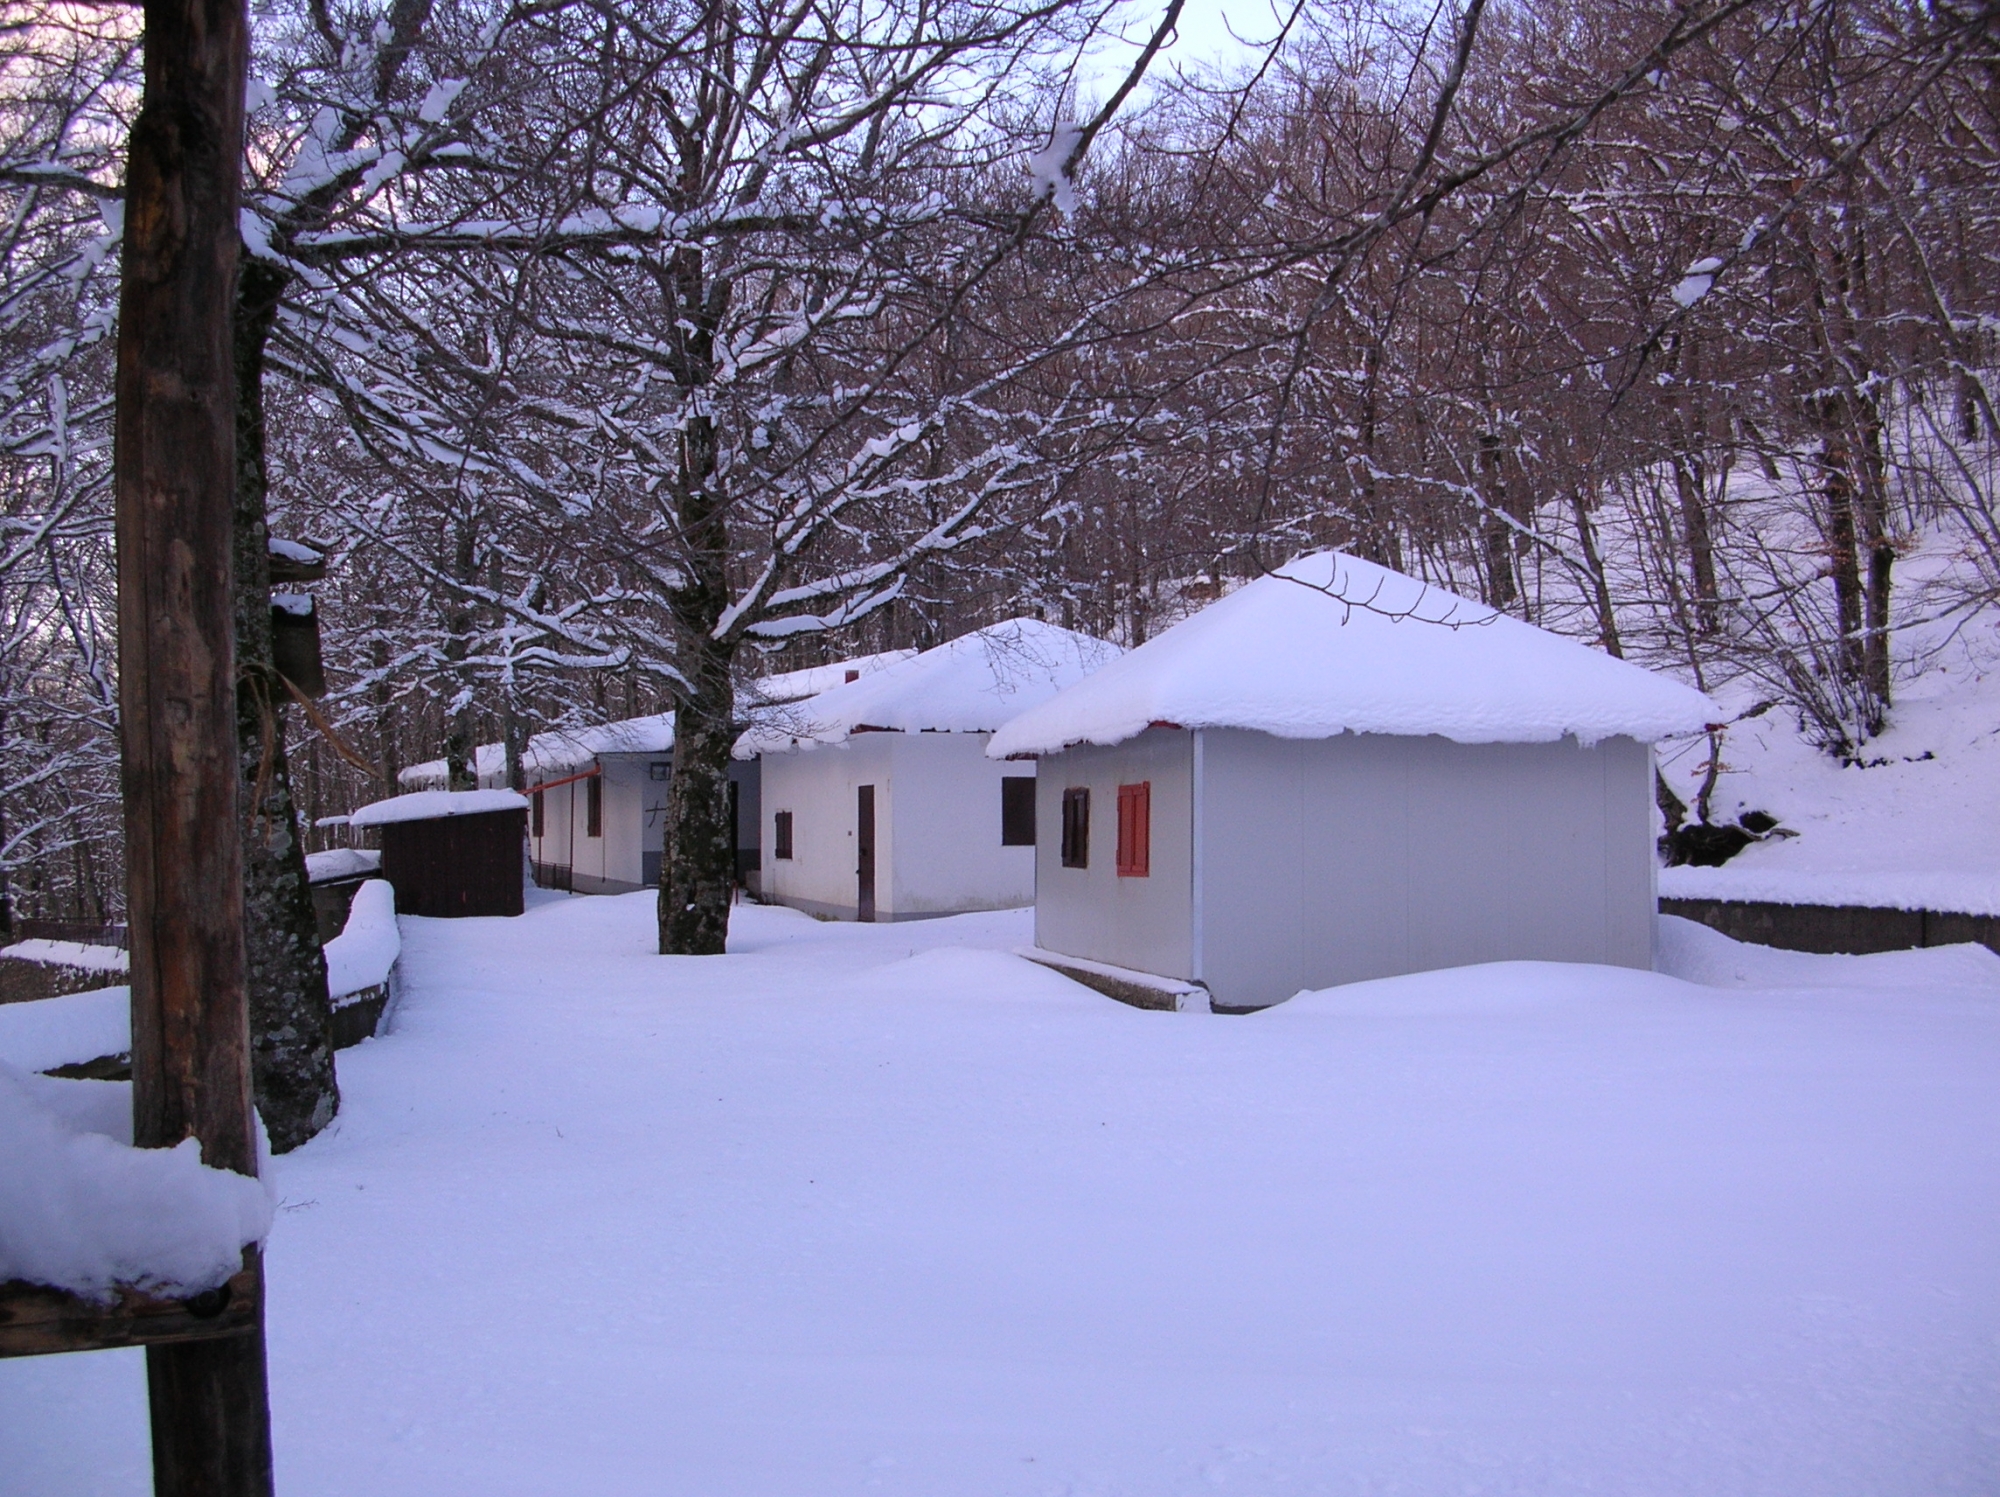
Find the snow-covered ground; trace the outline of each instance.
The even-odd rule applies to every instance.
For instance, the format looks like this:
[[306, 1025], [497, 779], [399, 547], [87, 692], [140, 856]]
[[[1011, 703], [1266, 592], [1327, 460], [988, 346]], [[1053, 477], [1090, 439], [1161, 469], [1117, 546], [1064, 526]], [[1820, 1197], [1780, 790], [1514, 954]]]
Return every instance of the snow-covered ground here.
[[[1855, 959], [1760, 952], [1681, 924], [1668, 928], [1670, 976], [1524, 963], [1355, 985], [1244, 1018], [1129, 1010], [1004, 953], [1030, 936], [1025, 913], [864, 928], [741, 908], [727, 958], [652, 957], [652, 902], [645, 897], [543, 900], [520, 920], [407, 921], [394, 1032], [340, 1055], [345, 1110], [331, 1132], [277, 1164], [270, 1345], [280, 1491], [310, 1494], [910, 1494], [1452, 1493], [1992, 1494], [2000, 1472], [2000, 958], [1966, 948]], [[0, 1487], [20, 1497], [145, 1491], [143, 1363], [120, 1353], [0, 1363]]]
[[[1745, 810], [1765, 810], [1798, 836], [1751, 845], [1720, 869], [1666, 869], [1661, 878], [1662, 895], [1941, 909], [2000, 916], [2000, 640], [1982, 623], [1951, 637], [1925, 658], [1925, 669], [1901, 682], [1889, 729], [1863, 748], [1864, 765], [1844, 765], [1803, 741], [1791, 716], [1780, 709], [1730, 728], [1711, 810], [1716, 821], [1730, 821]], [[1678, 794], [1691, 805], [1708, 756], [1705, 740], [1662, 747], [1661, 766]]]

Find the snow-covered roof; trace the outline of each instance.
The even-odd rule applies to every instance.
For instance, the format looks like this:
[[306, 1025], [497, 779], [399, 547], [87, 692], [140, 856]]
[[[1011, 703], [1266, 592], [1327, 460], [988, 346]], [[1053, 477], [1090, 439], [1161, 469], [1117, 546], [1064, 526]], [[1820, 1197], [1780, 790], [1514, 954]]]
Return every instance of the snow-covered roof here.
[[[305, 858], [309, 882], [314, 883], [342, 880], [374, 874], [380, 870], [381, 853], [374, 850], [342, 847], [307, 854]], [[345, 825], [348, 818], [340, 818]]]
[[918, 652], [912, 648], [904, 648], [760, 677], [751, 682], [742, 697], [744, 708], [754, 711], [759, 706], [783, 704], [800, 701], [863, 676], [871, 675], [915, 656]]
[[523, 756], [523, 766], [531, 785], [537, 779], [584, 767], [600, 756], [619, 754], [665, 754], [672, 750], [674, 739], [674, 714], [667, 712], [590, 727], [554, 730], [533, 736]]
[[739, 740], [737, 753], [781, 751], [807, 743], [839, 743], [856, 730], [990, 732], [1027, 707], [1044, 701], [1118, 657], [1116, 645], [1031, 618], [1018, 618], [975, 631], [851, 683], [839, 685], [784, 711], [773, 711]]
[[[506, 766], [504, 743], [478, 745], [475, 751], [475, 771], [481, 785], [488, 787], [504, 786]], [[408, 767], [398, 774], [398, 783], [407, 790], [444, 788], [447, 777], [447, 760], [440, 758]]]
[[[529, 782], [581, 769], [603, 754], [663, 754], [671, 751], [673, 743], [672, 712], [595, 726], [551, 730], [531, 737], [522, 759]], [[754, 720], [767, 708], [799, 702], [859, 676], [865, 676], [914, 657], [915, 649], [899, 649], [758, 677], [743, 689], [738, 708]], [[504, 744], [480, 744], [475, 751], [475, 774], [481, 787], [504, 787], [507, 778]], [[401, 770], [397, 781], [405, 791], [441, 789], [446, 785], [447, 765], [442, 757]]]
[[1054, 752], [1081, 742], [1114, 745], [1156, 724], [1255, 729], [1290, 738], [1330, 737], [1346, 732], [1417, 736], [1438, 735], [1460, 742], [1544, 742], [1572, 736], [1587, 744], [1621, 734], [1647, 741], [1697, 729], [1723, 716], [1716, 704], [1693, 688], [1388, 569], [1335, 552], [1311, 554], [1232, 593], [1045, 703], [1025, 711], [995, 734], [987, 749], [993, 757]]
[[352, 814], [349, 825], [357, 828], [412, 821], [479, 814], [528, 808], [526, 797], [509, 790], [486, 789], [460, 792], [433, 790], [404, 794], [363, 806]]

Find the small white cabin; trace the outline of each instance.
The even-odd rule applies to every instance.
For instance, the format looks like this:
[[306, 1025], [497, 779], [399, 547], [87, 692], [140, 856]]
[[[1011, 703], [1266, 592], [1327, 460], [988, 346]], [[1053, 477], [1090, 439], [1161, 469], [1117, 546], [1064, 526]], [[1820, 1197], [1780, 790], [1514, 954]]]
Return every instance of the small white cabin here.
[[[664, 843], [664, 822], [674, 737], [671, 711], [584, 728], [554, 730], [533, 736], [521, 758], [529, 800], [529, 846], [535, 881], [542, 886], [595, 894], [624, 893], [657, 886]], [[757, 678], [743, 690], [742, 708], [751, 721], [820, 692], [913, 657], [916, 651], [904, 649]], [[731, 763], [730, 778], [738, 877], [753, 894], [757, 891], [760, 766], [754, 758]], [[507, 777], [503, 745], [479, 745], [475, 759], [480, 788], [505, 788]], [[406, 769], [398, 779], [405, 791], [443, 788], [447, 773], [443, 759]]]
[[761, 897], [824, 917], [861, 920], [903, 920], [1030, 904], [1035, 892], [1036, 780], [1031, 766], [996, 763], [983, 752], [992, 730], [1024, 708], [1045, 700], [1117, 656], [1116, 646], [1033, 619], [1016, 619], [980, 630], [778, 713], [742, 737], [737, 753], [762, 757]]
[[1337, 983], [1496, 960], [1535, 959], [1651, 966], [1656, 916], [1651, 744], [1661, 737], [1700, 729], [1719, 715], [1710, 699], [1684, 685], [1370, 563], [1322, 552], [1247, 585], [1003, 727], [987, 746], [990, 757], [1038, 756], [1037, 946], [1049, 953], [1205, 987], [1217, 1011], [1246, 1011]]
[[669, 712], [590, 728], [536, 735], [522, 759], [530, 787], [529, 841], [535, 881], [540, 885], [583, 893], [624, 893], [657, 886], [673, 743], [673, 714]]

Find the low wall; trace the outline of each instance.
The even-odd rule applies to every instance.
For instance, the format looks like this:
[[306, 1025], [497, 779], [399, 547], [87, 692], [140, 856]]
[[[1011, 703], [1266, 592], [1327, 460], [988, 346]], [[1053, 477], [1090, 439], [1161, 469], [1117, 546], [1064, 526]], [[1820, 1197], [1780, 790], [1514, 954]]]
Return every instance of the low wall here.
[[333, 1008], [330, 1018], [330, 1034], [334, 1050], [349, 1048], [375, 1035], [390, 996], [388, 984], [384, 983], [347, 996]]
[[1692, 920], [1737, 940], [1791, 950], [1829, 954], [1858, 954], [1975, 942], [2000, 953], [2000, 918], [1951, 912], [1852, 906], [1834, 906], [1722, 900], [1661, 898], [1660, 912]]

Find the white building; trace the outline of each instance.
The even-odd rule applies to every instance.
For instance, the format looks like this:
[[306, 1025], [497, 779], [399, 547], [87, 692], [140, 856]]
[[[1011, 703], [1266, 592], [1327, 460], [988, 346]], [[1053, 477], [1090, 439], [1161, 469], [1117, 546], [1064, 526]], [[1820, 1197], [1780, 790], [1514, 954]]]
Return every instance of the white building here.
[[[583, 893], [622, 893], [657, 886], [663, 847], [664, 820], [673, 746], [673, 713], [667, 712], [590, 727], [537, 733], [521, 757], [530, 800], [530, 856], [538, 884]], [[917, 652], [905, 649], [758, 678], [744, 691], [743, 708], [750, 719], [911, 658]], [[730, 769], [739, 877], [756, 892], [759, 764], [752, 759], [735, 761]], [[503, 745], [479, 745], [475, 757], [480, 788], [505, 788], [507, 776]], [[398, 781], [405, 791], [443, 788], [446, 762], [437, 759], [404, 771]]]
[[1206, 987], [1217, 1009], [1245, 1010], [1280, 1002], [1301, 990], [1402, 973], [1512, 958], [1651, 966], [1656, 916], [1651, 743], [1699, 728], [1720, 714], [1707, 697], [1678, 683], [1366, 562], [1324, 552], [1247, 585], [1002, 728], [987, 748], [992, 757], [1039, 755], [1036, 943], [1046, 952]]
[[762, 897], [822, 916], [864, 920], [896, 920], [1027, 905], [1035, 898], [1035, 777], [1030, 766], [991, 761], [984, 752], [991, 731], [1023, 709], [1045, 700], [1118, 655], [1115, 646], [1034, 619], [1018, 619], [983, 629], [773, 715], [739, 742], [738, 754], [762, 756]]

